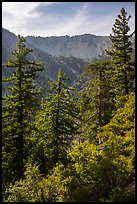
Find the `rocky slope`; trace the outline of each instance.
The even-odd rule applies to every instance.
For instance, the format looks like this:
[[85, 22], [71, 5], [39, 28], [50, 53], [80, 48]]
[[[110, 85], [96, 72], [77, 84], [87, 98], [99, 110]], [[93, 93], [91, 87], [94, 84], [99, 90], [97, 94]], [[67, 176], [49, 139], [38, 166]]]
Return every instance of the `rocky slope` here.
[[[109, 48], [112, 46], [108, 37], [97, 36], [89, 34], [85, 34], [83, 35], [78, 35], [70, 37], [69, 36], [65, 36], [55, 37], [53, 36], [44, 38], [42, 37], [32, 37], [30, 36], [26, 37], [26, 45], [34, 50], [32, 54], [31, 53], [31, 58], [42, 61], [45, 65], [45, 71], [47, 75], [50, 79], [54, 80], [58, 69], [62, 68], [71, 79], [71, 81], [75, 82], [78, 78], [82, 71], [83, 67], [84, 64], [95, 59], [99, 59], [100, 57], [104, 57], [104, 50], [105, 48]], [[6, 61], [7, 61], [10, 56], [12, 50], [14, 50], [16, 46], [16, 42], [17, 38], [15, 34], [12, 33], [5, 29], [2, 29], [2, 63]]]
[[82, 35], [76, 35], [71, 37], [67, 36], [56, 37], [54, 36], [44, 38], [42, 37], [32, 37], [30, 36], [26, 37], [27, 41], [28, 42], [32, 45], [52, 55], [53, 56], [59, 57], [60, 56], [68, 57], [72, 56], [78, 58], [80, 58], [87, 61], [92, 61], [93, 59], [97, 59], [101, 56], [105, 54], [104, 53], [105, 48], [111, 48], [111, 43], [108, 36], [97, 36], [89, 34], [84, 34]]
[[[45, 88], [45, 83], [46, 85], [48, 79], [52, 80], [56, 80], [57, 78], [57, 73], [60, 68], [63, 70], [69, 80], [68, 79], [68, 84], [71, 85], [75, 83], [79, 78], [79, 77], [82, 72], [83, 68], [86, 63], [86, 62], [81, 59], [73, 57], [74, 56], [67, 58], [62, 56], [58, 57], [55, 57], [40, 49], [33, 45], [29, 42], [26, 39], [26, 46], [32, 48], [33, 52], [29, 54], [29, 58], [32, 60], [36, 60], [44, 63], [44, 70], [41, 74], [40, 72], [36, 82], [40, 88], [41, 86], [44, 94]], [[5, 29], [2, 29], [2, 63], [7, 62], [10, 56], [11, 56], [11, 51], [15, 50], [17, 40], [17, 36]], [[2, 76], [10, 76], [12, 73], [12, 69], [2, 69]], [[8, 91], [4, 82], [2, 85], [2, 89], [4, 93]]]
[[[57, 37], [53, 36], [44, 38], [39, 36], [40, 37], [28, 36], [26, 38], [26, 46], [32, 48], [33, 50], [29, 57], [34, 60], [40, 61], [44, 63], [44, 72], [40, 74], [39, 79], [37, 79], [37, 84], [43, 87], [49, 77], [50, 80], [55, 80], [57, 77], [58, 68], [62, 68], [66, 75], [69, 79], [69, 85], [74, 84], [79, 78], [80, 74], [81, 74], [85, 64], [95, 60], [98, 60], [106, 57], [105, 53], [105, 49], [111, 49], [111, 43], [108, 36], [97, 36], [89, 34], [84, 34], [82, 35], [76, 35], [71, 37], [69, 36], [63, 36]], [[16, 47], [17, 36], [9, 31], [3, 28], [2, 31], [2, 63], [7, 61], [11, 55], [11, 51]], [[11, 74], [11, 70], [7, 71], [3, 70], [2, 71], [3, 76], [7, 76]], [[135, 39], [133, 39], [133, 47], [135, 44]]]

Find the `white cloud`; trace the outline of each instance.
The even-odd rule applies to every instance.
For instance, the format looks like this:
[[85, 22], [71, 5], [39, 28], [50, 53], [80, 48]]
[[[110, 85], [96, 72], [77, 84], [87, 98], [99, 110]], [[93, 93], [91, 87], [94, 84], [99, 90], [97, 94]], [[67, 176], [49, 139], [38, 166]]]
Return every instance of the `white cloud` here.
[[[47, 6], [55, 3], [57, 2], [2, 2], [2, 27], [6, 28], [13, 32], [22, 34], [22, 35], [26, 34], [24, 33], [25, 29], [27, 31], [25, 27], [27, 26], [27, 21], [29, 25], [29, 22], [33, 21], [33, 19], [39, 18], [39, 14], [36, 9], [39, 6], [43, 4], [45, 6]], [[28, 28], [31, 29], [31, 28], [32, 27]], [[26, 22], [26, 26], [25, 24]]]
[[81, 30], [83, 26], [86, 22], [88, 19], [88, 8], [86, 4], [85, 3], [82, 7], [78, 8], [75, 10], [75, 14], [72, 15], [71, 18], [67, 16], [64, 16], [62, 20], [60, 16], [59, 18], [55, 16], [56, 17], [49, 16], [49, 18], [46, 16], [43, 17], [42, 22], [48, 21], [49, 19], [49, 24], [44, 23], [43, 31], [40, 32], [45, 32], [45, 34], [49, 36], [51, 35], [55, 35], [52, 33], [55, 33], [57, 35], [74, 35], [78, 33], [81, 34]]
[[[90, 2], [84, 2], [80, 4], [76, 7], [72, 7], [73, 11], [70, 17], [70, 14], [68, 18], [67, 14], [63, 16], [62, 11], [60, 11], [59, 15], [53, 13], [41, 12], [40, 13], [42, 6], [52, 6], [53, 4], [62, 3], [60, 2], [2, 2], [2, 27], [7, 29], [16, 34], [24, 35], [25, 36], [29, 35], [42, 36], [49, 36], [54, 35], [58, 36], [63, 35], [70, 35], [70, 36], [78, 34], [87, 33], [91, 33], [97, 35], [108, 35], [111, 33], [114, 22], [117, 15], [113, 14], [116, 12], [103, 12], [102, 11], [102, 7], [100, 7], [100, 11]], [[135, 27], [135, 19], [134, 14], [131, 19], [129, 24], [131, 27], [131, 31], [133, 31]], [[101, 15], [100, 17], [100, 12], [102, 12]]]

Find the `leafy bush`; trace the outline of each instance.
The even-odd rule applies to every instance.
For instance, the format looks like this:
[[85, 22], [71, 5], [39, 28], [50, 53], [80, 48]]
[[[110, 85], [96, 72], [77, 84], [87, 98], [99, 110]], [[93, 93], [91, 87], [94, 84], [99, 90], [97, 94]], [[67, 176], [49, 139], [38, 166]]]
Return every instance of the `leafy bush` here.
[[7, 188], [5, 192], [5, 196], [4, 201], [7, 202], [37, 202], [42, 201], [41, 189], [39, 185], [40, 180], [41, 178], [38, 167], [35, 163], [34, 165], [28, 163], [26, 166], [26, 170], [24, 174], [24, 179], [17, 181], [13, 184], [12, 184]]

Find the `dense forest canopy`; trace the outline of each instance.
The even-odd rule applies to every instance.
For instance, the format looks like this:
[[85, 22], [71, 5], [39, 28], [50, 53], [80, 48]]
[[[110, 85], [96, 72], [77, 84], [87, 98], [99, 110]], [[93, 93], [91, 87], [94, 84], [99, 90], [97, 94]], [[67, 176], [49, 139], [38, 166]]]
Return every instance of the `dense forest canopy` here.
[[42, 74], [44, 68], [42, 63], [28, 58], [29, 53], [34, 51], [30, 48], [26, 47], [24, 37], [18, 36], [17, 45], [10, 58], [7, 62], [3, 64], [3, 69], [10, 69], [10, 76], [3, 77], [3, 83], [8, 85], [9, 92], [2, 96], [2, 198], [3, 202], [133, 202], [135, 199], [135, 70], [133, 53], [133, 49], [131, 45], [131, 39], [134, 33], [129, 34], [130, 28], [128, 24], [131, 16], [127, 16], [127, 12], [122, 8], [112, 28], [113, 34], [109, 35], [112, 43], [112, 50], [105, 50], [109, 58], [96, 61], [86, 65], [81, 76], [80, 84], [76, 84], [70, 87], [68, 83], [65, 75], [60, 67], [55, 81], [49, 81], [46, 85], [45, 93], [41, 96], [41, 89], [37, 87], [35, 82], [39, 72]]

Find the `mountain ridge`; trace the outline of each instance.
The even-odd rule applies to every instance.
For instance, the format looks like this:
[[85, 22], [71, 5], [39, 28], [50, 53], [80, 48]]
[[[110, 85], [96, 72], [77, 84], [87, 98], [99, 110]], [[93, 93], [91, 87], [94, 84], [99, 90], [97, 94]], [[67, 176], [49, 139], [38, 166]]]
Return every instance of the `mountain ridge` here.
[[[98, 36], [91, 34], [81, 34], [83, 35], [65, 36], [57, 36], [43, 37], [39, 36], [35, 37], [27, 36], [26, 39], [26, 46], [32, 48], [33, 52], [29, 54], [30, 59], [40, 61], [44, 63], [44, 70], [42, 74], [39, 74], [40, 80], [37, 79], [37, 84], [40, 86], [44, 86], [43, 83], [49, 79], [53, 81], [57, 79], [57, 72], [61, 67], [63, 71], [69, 79], [68, 83], [71, 85], [78, 81], [80, 76], [83, 71], [85, 65], [94, 61], [106, 58], [108, 58], [105, 53], [105, 49], [111, 49], [111, 44], [109, 36]], [[15, 34], [4, 28], [2, 28], [2, 63], [7, 62], [10, 56], [12, 51], [16, 48], [17, 37]], [[12, 70], [6, 71], [2, 69], [2, 77], [11, 75]], [[133, 47], [135, 44], [135, 39], [133, 39]]]
[[[34, 47], [38, 48], [43, 51], [56, 57], [64, 56], [65, 57], [73, 57], [80, 58], [86, 62], [90, 62], [96, 59], [100, 58], [100, 56], [106, 56], [104, 52], [105, 48], [110, 49], [111, 47], [111, 42], [109, 38], [109, 36], [99, 36], [92, 34], [88, 34], [84, 34], [71, 36], [66, 35], [64, 36], [50, 36], [46, 37], [36, 36], [26, 36], [26, 41]], [[4, 30], [11, 33], [11, 32], [4, 28], [1, 30]]]
[[45, 51], [53, 56], [59, 57], [60, 56], [69, 57], [74, 56], [72, 57], [80, 58], [88, 62], [94, 60], [92, 59], [98, 58], [101, 56], [105, 56], [104, 52], [105, 48], [110, 49], [111, 47], [111, 43], [108, 36], [97, 36], [90, 34], [81, 34], [83, 35], [67, 36], [61, 36], [41, 37], [35, 37], [27, 36], [26, 39], [31, 44], [39, 48], [44, 51]]
[[[79, 78], [79, 77], [82, 72], [83, 68], [86, 63], [86, 62], [81, 59], [76, 58], [74, 57], [66, 58], [62, 56], [58, 57], [54, 57], [46, 52], [41, 50], [35, 46], [26, 41], [25, 43], [27, 48], [28, 47], [33, 48], [33, 52], [29, 53], [29, 58], [30, 60], [34, 60], [42, 62], [44, 65], [44, 70], [43, 72], [38, 74], [38, 78], [36, 78], [36, 84], [40, 87], [42, 87], [42, 93], [46, 92], [45, 91], [45, 85], [48, 81], [49, 78], [52, 81], [56, 80], [58, 71], [61, 68], [65, 74], [68, 79], [69, 77], [68, 83], [69, 85], [73, 85]], [[8, 61], [8, 60], [11, 56], [11, 51], [13, 51], [16, 47], [17, 40], [17, 36], [9, 31], [5, 29], [2, 29], [2, 64]], [[2, 76], [4, 77], [8, 77], [12, 74], [13, 70], [11, 69], [2, 69]], [[2, 88], [3, 94], [8, 92], [7, 85], [3, 83], [2, 84]]]

